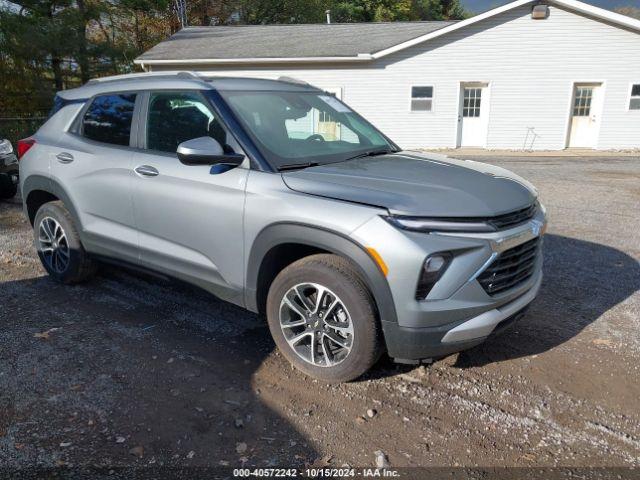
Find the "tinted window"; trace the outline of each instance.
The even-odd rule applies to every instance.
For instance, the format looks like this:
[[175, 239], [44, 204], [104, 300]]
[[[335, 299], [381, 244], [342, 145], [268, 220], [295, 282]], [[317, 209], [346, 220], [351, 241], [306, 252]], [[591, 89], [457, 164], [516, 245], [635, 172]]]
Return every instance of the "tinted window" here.
[[232, 150], [227, 144], [227, 134], [219, 121], [198, 94], [185, 92], [152, 93], [150, 97], [147, 127], [147, 149], [175, 153], [179, 144], [188, 140], [205, 136], [209, 136], [215, 139], [229, 154]]
[[83, 133], [85, 137], [93, 140], [111, 144], [128, 146], [129, 144], [132, 120], [136, 95], [134, 94], [115, 94], [96, 97], [86, 112], [83, 121]]

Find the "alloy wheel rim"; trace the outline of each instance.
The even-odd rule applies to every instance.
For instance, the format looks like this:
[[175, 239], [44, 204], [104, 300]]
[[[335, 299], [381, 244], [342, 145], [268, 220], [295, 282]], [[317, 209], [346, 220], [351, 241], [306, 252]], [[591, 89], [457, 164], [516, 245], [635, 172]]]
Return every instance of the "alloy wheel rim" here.
[[306, 362], [319, 367], [333, 367], [343, 362], [352, 350], [354, 337], [353, 324], [349, 313], [341, 299], [331, 290], [317, 283], [303, 283], [294, 286], [287, 291], [280, 304], [279, 315], [280, 325], [286, 341], [294, 352]]
[[51, 217], [46, 217], [41, 220], [38, 230], [38, 248], [42, 255], [45, 263], [50, 269], [59, 274], [65, 272], [68, 267], [70, 259], [70, 250], [66, 235], [62, 227], [58, 221]]

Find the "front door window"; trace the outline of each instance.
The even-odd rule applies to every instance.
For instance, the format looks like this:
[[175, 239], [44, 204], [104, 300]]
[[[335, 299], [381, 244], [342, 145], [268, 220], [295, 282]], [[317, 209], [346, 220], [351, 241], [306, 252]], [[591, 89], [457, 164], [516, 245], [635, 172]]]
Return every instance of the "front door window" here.
[[226, 131], [200, 95], [194, 92], [156, 92], [150, 94], [146, 133], [147, 149], [170, 153], [175, 153], [179, 144], [185, 141], [205, 136], [209, 136], [215, 139], [226, 151], [230, 149]]
[[480, 117], [481, 111], [481, 106], [482, 88], [470, 87], [465, 87], [464, 92], [463, 117]]
[[574, 102], [573, 116], [579, 116], [584, 117], [590, 115], [591, 105], [593, 94], [593, 87], [577, 87], [576, 90]]

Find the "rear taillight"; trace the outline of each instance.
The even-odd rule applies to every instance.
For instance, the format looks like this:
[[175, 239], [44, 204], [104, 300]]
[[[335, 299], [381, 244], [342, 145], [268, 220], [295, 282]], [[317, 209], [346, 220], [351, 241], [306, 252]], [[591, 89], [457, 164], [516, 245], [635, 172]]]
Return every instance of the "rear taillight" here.
[[17, 145], [17, 157], [19, 161], [36, 142], [35, 139], [31, 138], [28, 138], [24, 139], [18, 140]]

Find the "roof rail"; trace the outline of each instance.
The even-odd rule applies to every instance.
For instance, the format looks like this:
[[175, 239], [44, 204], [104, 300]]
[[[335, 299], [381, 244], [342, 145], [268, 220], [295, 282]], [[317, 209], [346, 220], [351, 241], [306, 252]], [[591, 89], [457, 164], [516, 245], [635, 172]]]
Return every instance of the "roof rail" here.
[[312, 86], [307, 82], [293, 77], [285, 76], [281, 76], [276, 80], [280, 81], [297, 84], [308, 86]]
[[192, 71], [181, 71], [177, 73], [177, 77], [182, 78], [190, 78], [199, 80], [203, 81], [203, 77]]
[[85, 85], [93, 85], [116, 81], [120, 81], [138, 78], [174, 78], [176, 77], [186, 79], [192, 79], [200, 81], [205, 81], [201, 76], [191, 71], [181, 71], [177, 72], [145, 72], [141, 73], [125, 74], [103, 77], [95, 78], [88, 81]]
[[303, 80], [292, 77], [286, 76], [280, 76], [277, 80], [279, 81], [291, 83], [299, 85], [306, 86], [319, 90], [324, 91], [324, 89]]

